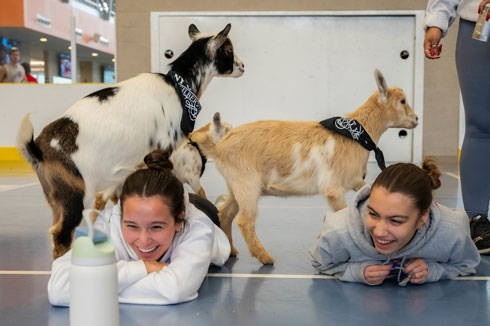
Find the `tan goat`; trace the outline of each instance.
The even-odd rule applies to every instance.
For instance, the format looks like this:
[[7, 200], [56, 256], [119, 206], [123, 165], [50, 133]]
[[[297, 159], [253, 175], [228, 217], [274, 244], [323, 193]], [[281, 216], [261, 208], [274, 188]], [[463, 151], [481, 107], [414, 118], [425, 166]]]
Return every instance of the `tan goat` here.
[[[196, 135], [193, 140], [198, 143], [204, 154], [213, 159], [218, 169], [225, 179], [229, 190], [228, 198], [220, 208], [219, 215], [221, 226], [229, 238], [233, 256], [238, 253], [232, 242], [232, 221], [239, 212], [237, 222], [251, 254], [264, 264], [274, 264], [274, 259], [263, 247], [255, 232], [255, 222], [257, 215], [259, 198], [263, 195], [286, 196], [323, 194], [332, 208], [338, 210], [346, 207], [345, 196], [347, 190], [357, 190], [363, 186], [369, 152], [354, 141], [325, 129], [318, 121], [306, 122], [280, 121], [260, 121], [235, 127], [216, 144], [207, 135]], [[362, 124], [375, 143], [388, 128], [413, 128], [417, 126], [417, 116], [408, 104], [403, 90], [399, 88], [388, 88], [384, 78], [380, 72], [376, 69], [375, 76], [379, 91], [375, 92], [361, 107], [346, 116]]]
[[205, 160], [201, 155], [196, 143], [192, 144], [195, 135], [200, 134], [210, 135], [212, 138], [214, 143], [217, 143], [227, 132], [231, 130], [232, 126], [228, 123], [221, 121], [220, 112], [215, 112], [212, 123], [209, 123], [197, 130], [189, 134], [189, 142], [182, 143], [172, 154], [170, 158], [174, 166], [173, 168], [173, 172], [182, 183], [186, 183], [190, 185], [194, 192], [204, 198], [206, 198], [206, 194], [200, 183], [200, 178], [204, 172]]

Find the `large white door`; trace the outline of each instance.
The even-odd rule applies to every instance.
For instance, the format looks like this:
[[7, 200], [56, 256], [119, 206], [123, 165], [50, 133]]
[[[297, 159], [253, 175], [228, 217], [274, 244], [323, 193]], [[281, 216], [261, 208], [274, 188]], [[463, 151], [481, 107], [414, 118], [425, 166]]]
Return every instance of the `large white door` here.
[[[416, 72], [415, 55], [418, 48], [416, 42], [417, 15], [343, 15], [279, 13], [275, 14], [253, 13], [216, 14], [202, 13], [183, 14], [167, 13], [152, 13], [152, 72], [168, 72], [168, 65], [191, 43], [187, 34], [188, 26], [193, 22], [202, 32], [215, 33], [223, 29], [228, 22], [232, 24], [230, 36], [237, 54], [245, 64], [245, 74], [238, 79], [214, 78], [200, 100], [203, 107], [197, 122], [198, 127], [211, 121], [213, 113], [220, 110], [222, 119], [236, 126], [248, 122], [267, 119], [290, 120], [321, 120], [353, 111], [367, 100], [370, 95], [377, 89], [373, 73], [375, 68], [381, 69], [390, 87], [395, 85], [404, 89], [410, 104], [422, 119], [422, 104], [414, 107]], [[391, 129], [382, 136], [379, 146], [383, 151], [387, 161], [407, 161], [418, 160], [421, 155], [421, 148], [415, 148], [414, 135], [412, 130]], [[170, 60], [163, 54], [170, 49], [175, 55]], [[423, 83], [423, 72], [417, 81]], [[402, 59], [401, 52], [409, 55]], [[415, 131], [421, 133], [422, 125]]]

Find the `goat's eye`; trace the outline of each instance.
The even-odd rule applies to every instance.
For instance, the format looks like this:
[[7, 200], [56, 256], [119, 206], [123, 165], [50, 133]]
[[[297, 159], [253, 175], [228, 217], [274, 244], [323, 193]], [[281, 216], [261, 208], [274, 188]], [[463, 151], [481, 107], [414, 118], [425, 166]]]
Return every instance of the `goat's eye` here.
[[406, 103], [405, 99], [403, 99], [399, 102], [404, 105]]
[[226, 51], [226, 54], [229, 55], [233, 54], [233, 49], [232, 48], [228, 48]]

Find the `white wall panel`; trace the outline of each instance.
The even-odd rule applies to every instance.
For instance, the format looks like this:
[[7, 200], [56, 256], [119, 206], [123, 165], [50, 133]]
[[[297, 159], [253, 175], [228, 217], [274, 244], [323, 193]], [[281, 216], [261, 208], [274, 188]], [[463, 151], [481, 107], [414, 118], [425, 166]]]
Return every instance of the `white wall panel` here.
[[56, 119], [78, 100], [95, 91], [112, 85], [108, 84], [47, 84], [43, 85], [27, 84], [0, 84], [0, 97], [2, 100], [0, 106], [0, 147], [12, 147], [16, 146], [16, 137], [22, 119], [26, 113], [31, 113], [31, 120], [33, 124], [35, 137], [39, 134], [44, 126]]
[[[420, 12], [364, 12], [266, 13], [262, 12], [244, 13], [152, 13], [151, 28], [152, 72], [168, 72], [168, 65], [191, 43], [187, 34], [189, 24], [194, 23], [204, 33], [217, 33], [230, 21], [232, 25], [230, 36], [236, 52], [245, 64], [245, 74], [237, 79], [215, 78], [201, 97], [203, 108], [197, 123], [202, 125], [210, 121], [214, 112], [220, 111], [224, 120], [236, 125], [264, 119], [295, 120], [320, 120], [350, 112], [365, 102], [370, 95], [377, 89], [373, 74], [375, 68], [380, 68], [390, 86], [399, 86], [405, 90], [409, 102], [416, 111], [422, 123], [423, 61], [418, 58], [419, 46]], [[421, 138], [422, 128], [421, 124], [414, 132], [409, 130], [405, 138], [399, 138], [399, 130], [391, 129], [383, 135], [379, 145], [388, 161], [406, 161], [419, 160], [422, 154]], [[171, 60], [165, 57], [164, 52], [170, 49], [176, 54]], [[410, 56], [405, 60], [399, 56], [404, 49]]]

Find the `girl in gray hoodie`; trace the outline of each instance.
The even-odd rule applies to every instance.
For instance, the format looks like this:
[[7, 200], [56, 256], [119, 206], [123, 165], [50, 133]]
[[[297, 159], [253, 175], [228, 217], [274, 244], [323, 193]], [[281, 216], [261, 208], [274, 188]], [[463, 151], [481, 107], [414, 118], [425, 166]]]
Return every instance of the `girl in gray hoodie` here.
[[475, 272], [475, 267], [480, 263], [480, 256], [469, 234], [469, 225], [467, 215], [462, 211], [456, 212], [433, 201], [432, 190], [440, 187], [440, 173], [433, 158], [425, 158], [422, 169], [412, 163], [400, 163], [390, 166], [380, 173], [370, 188], [369, 184], [359, 190], [352, 205], [342, 210], [327, 215], [316, 245], [309, 251], [313, 266], [322, 273], [335, 276], [340, 280], [352, 282], [362, 282], [372, 285], [380, 284], [387, 278], [396, 278], [399, 284], [432, 282]]

